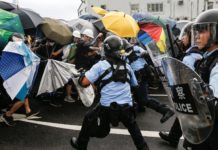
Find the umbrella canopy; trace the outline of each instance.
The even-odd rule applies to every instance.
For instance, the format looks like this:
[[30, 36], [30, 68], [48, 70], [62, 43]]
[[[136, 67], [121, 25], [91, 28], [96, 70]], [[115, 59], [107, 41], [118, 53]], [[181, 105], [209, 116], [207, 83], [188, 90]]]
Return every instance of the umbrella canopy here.
[[24, 30], [29, 29], [35, 29], [39, 24], [43, 22], [44, 19], [37, 13], [31, 10], [22, 8], [18, 8], [14, 9], [10, 12], [12, 12], [19, 15], [21, 22], [23, 26]]
[[22, 25], [18, 15], [13, 13], [11, 13], [7, 11], [0, 9], [0, 49], [3, 49], [6, 45], [8, 41], [8, 39], [13, 33], [14, 32], [20, 33], [22, 34], [24, 33]]
[[10, 11], [16, 8], [17, 8], [17, 6], [11, 3], [6, 2], [2, 1], [0, 1], [0, 9], [7, 10], [5, 11]]
[[86, 20], [90, 22], [92, 22], [99, 19], [99, 17], [89, 14], [84, 14], [86, 15], [79, 16], [79, 18]]
[[78, 85], [78, 78], [74, 76], [79, 76], [79, 74], [77, 70], [75, 69], [75, 65], [59, 61], [49, 59], [45, 68], [40, 84], [37, 95], [39, 95], [46, 92], [53, 92], [62, 87], [67, 83], [68, 83], [69, 79], [73, 78], [73, 81], [75, 85], [80, 96], [80, 98], [85, 106], [89, 107], [93, 103], [95, 95], [94, 92], [93, 88], [90, 84], [90, 86], [86, 88], [82, 88], [82, 87]]
[[23, 28], [21, 24], [21, 22], [18, 15], [13, 13], [11, 13], [7, 11], [0, 9], [0, 29], [2, 29], [13, 32], [24, 33]]
[[141, 31], [142, 31], [144, 32], [139, 32], [138, 37], [139, 41], [144, 45], [147, 45], [149, 42], [153, 40], [157, 45], [160, 50], [160, 52], [164, 53], [166, 50], [166, 37], [163, 27], [162, 27], [159, 25], [152, 23], [147, 23], [140, 26]]
[[92, 8], [92, 9], [95, 13], [100, 15], [103, 16], [107, 13], [108, 13], [108, 11], [100, 7], [94, 6], [90, 8]]
[[139, 22], [144, 19], [147, 18], [145, 19], [149, 19], [150, 17], [150, 19], [154, 17], [149, 13], [147, 12], [135, 12], [137, 13], [133, 13], [132, 17], [138, 22]]
[[68, 44], [72, 42], [72, 33], [70, 29], [67, 25], [67, 24], [64, 23], [58, 20], [49, 18], [44, 18], [45, 20], [40, 26], [41, 29], [45, 36], [49, 39], [54, 41], [59, 44], [64, 45]]
[[17, 99], [24, 100], [28, 93], [32, 85], [34, 80], [35, 74], [37, 71], [38, 65], [40, 61], [40, 59], [22, 42], [9, 42], [5, 48], [2, 53], [2, 56], [0, 62], [0, 74], [4, 81], [3, 85], [6, 90], [8, 94], [11, 98], [12, 100], [16, 97]]
[[73, 30], [77, 30], [81, 32], [82, 34], [84, 30], [87, 29], [91, 29], [93, 31], [94, 35], [94, 37], [96, 37], [98, 33], [97, 29], [96, 29], [92, 23], [86, 20], [78, 18], [79, 19], [74, 19], [68, 22], [69, 26], [73, 28]]
[[139, 29], [139, 27], [137, 23], [132, 17], [128, 15], [123, 12], [110, 12], [106, 14], [101, 20], [106, 30], [107, 30], [121, 37], [136, 37], [138, 33]]

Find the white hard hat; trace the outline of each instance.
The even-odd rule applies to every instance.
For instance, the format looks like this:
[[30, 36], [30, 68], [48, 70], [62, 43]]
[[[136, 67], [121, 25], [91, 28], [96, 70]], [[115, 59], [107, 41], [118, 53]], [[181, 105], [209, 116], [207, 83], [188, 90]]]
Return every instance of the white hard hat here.
[[79, 31], [77, 30], [73, 31], [73, 34], [72, 34], [74, 37], [81, 38], [81, 35]]
[[91, 38], [94, 38], [94, 35], [92, 30], [90, 29], [85, 29], [83, 33], [81, 33]]

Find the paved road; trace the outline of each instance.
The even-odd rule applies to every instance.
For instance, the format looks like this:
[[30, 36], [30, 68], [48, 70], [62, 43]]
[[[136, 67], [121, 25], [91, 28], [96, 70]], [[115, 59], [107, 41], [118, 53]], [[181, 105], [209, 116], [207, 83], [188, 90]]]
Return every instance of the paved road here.
[[[84, 114], [90, 109], [85, 107], [78, 101], [75, 103], [71, 104], [64, 102], [62, 107], [58, 108], [53, 107], [48, 104], [48, 102], [44, 102], [37, 100], [32, 100], [32, 106], [40, 109], [40, 114], [36, 117], [43, 117], [29, 120], [24, 119], [17, 122], [16, 127], [8, 127], [1, 123], [0, 124], [0, 149], [3, 150], [70, 150], [72, 149], [69, 143], [70, 138], [73, 136], [77, 136], [79, 132]], [[163, 124], [159, 122], [161, 115], [151, 109], [147, 109], [145, 113], [141, 113], [137, 114], [137, 121], [139, 125], [143, 135], [149, 146], [151, 150], [174, 150], [176, 149], [171, 147], [166, 143], [159, 138], [158, 133], [160, 130], [164, 130], [168, 131], [174, 119], [174, 116], [167, 122]], [[92, 138], [89, 144], [88, 150], [109, 150], [113, 149], [118, 150], [132, 150], [136, 149], [130, 136], [125, 128], [121, 124], [116, 128], [112, 128], [110, 135], [103, 139]], [[160, 96], [162, 97], [157, 97], [160, 101], [164, 103], [168, 103], [167, 97]], [[183, 150], [182, 145], [182, 140], [180, 140], [180, 144], [178, 150]]]

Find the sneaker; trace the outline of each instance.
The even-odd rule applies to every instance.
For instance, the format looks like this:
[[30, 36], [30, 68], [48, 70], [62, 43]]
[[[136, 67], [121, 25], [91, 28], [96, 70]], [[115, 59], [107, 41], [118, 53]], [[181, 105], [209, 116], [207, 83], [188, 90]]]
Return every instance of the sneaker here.
[[52, 102], [51, 100], [49, 104], [54, 107], [62, 107], [62, 104], [59, 102], [55, 100], [52, 100]]
[[11, 126], [15, 126], [15, 123], [12, 116], [10, 117], [6, 116], [6, 114], [2, 114], [4, 115], [0, 115], [2, 116], [0, 117], [2, 121], [4, 121], [6, 125]]
[[32, 111], [28, 113], [26, 113], [26, 118], [27, 118], [38, 115], [40, 112], [39, 111], [35, 112], [36, 111]]
[[64, 99], [65, 102], [74, 103], [75, 102], [75, 98], [74, 100], [71, 96], [66, 96]]

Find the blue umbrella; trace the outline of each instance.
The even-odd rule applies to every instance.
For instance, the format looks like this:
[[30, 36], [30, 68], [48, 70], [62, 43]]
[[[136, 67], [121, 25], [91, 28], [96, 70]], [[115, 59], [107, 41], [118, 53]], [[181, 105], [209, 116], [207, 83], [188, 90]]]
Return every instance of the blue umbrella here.
[[2, 52], [2, 56], [0, 62], [0, 74], [1, 76], [4, 81], [3, 85], [6, 90], [8, 94], [11, 98], [12, 100], [16, 97], [17, 99], [24, 100], [28, 93], [33, 83], [35, 76], [35, 74], [37, 71], [40, 60], [23, 42], [9, 42], [6, 46]]

